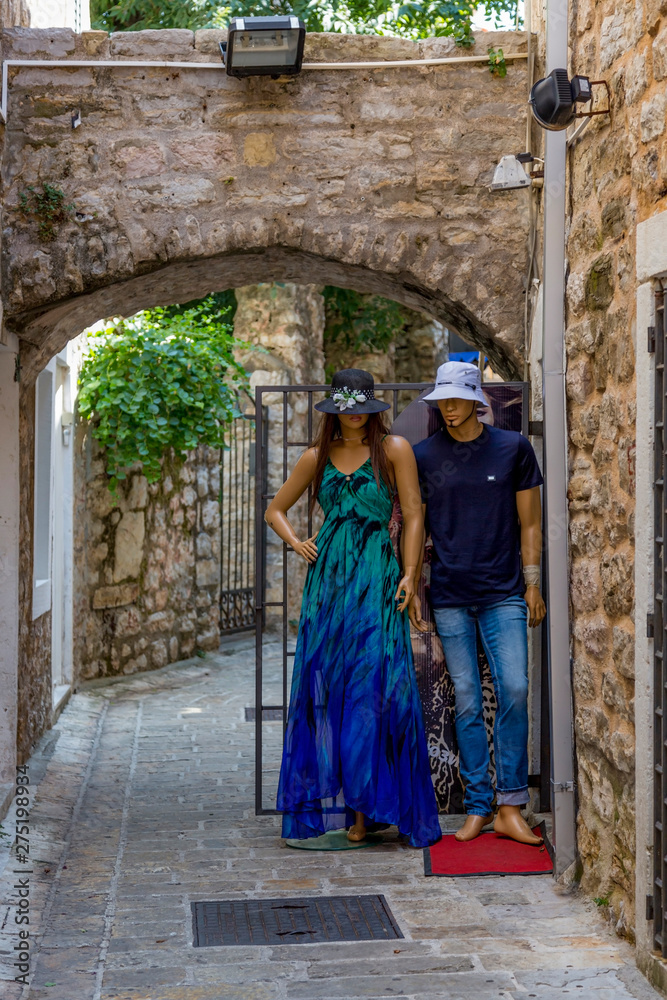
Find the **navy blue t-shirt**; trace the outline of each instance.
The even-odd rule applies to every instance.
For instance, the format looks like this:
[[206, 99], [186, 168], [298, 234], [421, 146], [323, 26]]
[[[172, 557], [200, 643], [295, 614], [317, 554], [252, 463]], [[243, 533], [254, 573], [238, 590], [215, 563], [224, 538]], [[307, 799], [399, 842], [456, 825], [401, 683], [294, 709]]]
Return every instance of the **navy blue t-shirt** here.
[[444, 427], [414, 447], [423, 501], [426, 505], [427, 522], [433, 541], [430, 594], [433, 608], [492, 604], [524, 593], [520, 556], [520, 530], [515, 493], [541, 485], [543, 480], [532, 446], [522, 434], [485, 425], [481, 435], [471, 442], [458, 442]]

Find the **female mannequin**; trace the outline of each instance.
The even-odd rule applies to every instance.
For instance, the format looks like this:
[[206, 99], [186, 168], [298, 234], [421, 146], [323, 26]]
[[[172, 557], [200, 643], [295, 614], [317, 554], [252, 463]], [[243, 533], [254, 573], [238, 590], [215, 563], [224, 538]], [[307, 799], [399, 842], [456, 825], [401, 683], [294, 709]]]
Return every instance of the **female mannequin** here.
[[[349, 368], [333, 376], [332, 397], [316, 405], [325, 415], [315, 446], [307, 450], [266, 511], [265, 520], [309, 565], [304, 592], [277, 804], [283, 815], [283, 836], [304, 839], [350, 824], [349, 840], [360, 841], [366, 837], [367, 822], [397, 825], [415, 847], [438, 841], [440, 830], [410, 646], [407, 609], [414, 592], [414, 576], [423, 542], [423, 525], [416, 465], [410, 445], [404, 438], [388, 436], [380, 411], [389, 407], [374, 398], [372, 375]], [[287, 512], [311, 485], [326, 515], [318, 535], [301, 542], [287, 518]], [[401, 577], [388, 532], [394, 489], [398, 491], [404, 518], [403, 547], [405, 566]]]

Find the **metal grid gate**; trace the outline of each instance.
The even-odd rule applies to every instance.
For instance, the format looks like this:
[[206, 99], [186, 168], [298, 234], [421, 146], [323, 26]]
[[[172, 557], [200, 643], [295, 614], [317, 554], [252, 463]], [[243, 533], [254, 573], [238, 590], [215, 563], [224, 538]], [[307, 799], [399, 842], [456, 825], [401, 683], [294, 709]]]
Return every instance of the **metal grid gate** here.
[[220, 497], [221, 519], [220, 550], [220, 634], [228, 634], [253, 629], [255, 624], [255, 522], [254, 513], [255, 491], [254, 477], [255, 473], [256, 423], [254, 404], [250, 397], [239, 398], [240, 414], [233, 420], [229, 430], [228, 447], [222, 449], [220, 468]]
[[649, 617], [648, 632], [654, 639], [654, 852], [654, 895], [647, 900], [647, 919], [653, 916], [655, 947], [667, 958], [667, 935], [665, 931], [665, 888], [667, 881], [667, 673], [665, 665], [667, 650], [665, 639], [666, 618], [664, 602], [667, 585], [667, 569], [664, 544], [667, 528], [667, 495], [665, 491], [665, 479], [667, 471], [667, 436], [665, 426], [667, 411], [666, 339], [664, 290], [662, 286], [656, 291], [655, 310], [655, 327], [649, 334], [655, 345], [654, 516], [654, 606], [653, 621]]
[[[255, 451], [255, 537], [257, 541], [255, 555], [256, 629], [255, 753], [255, 810], [257, 815], [275, 814], [277, 809], [264, 807], [265, 798], [275, 799], [277, 769], [272, 759], [270, 768], [264, 768], [265, 728], [268, 723], [273, 744], [270, 752], [280, 754], [276, 723], [282, 720], [281, 738], [286, 726], [289, 698], [290, 664], [295, 652], [295, 636], [291, 633], [288, 600], [290, 573], [289, 557], [291, 549], [282, 542], [279, 560], [273, 564], [281, 581], [277, 599], [267, 599], [267, 547], [264, 515], [267, 505], [274, 495], [268, 480], [271, 474], [276, 485], [284, 483], [291, 470], [291, 460], [311, 445], [314, 437], [313, 403], [324, 397], [330, 386], [319, 385], [301, 386], [257, 386], [255, 404], [257, 441], [263, 442]], [[278, 658], [278, 684], [273, 684], [270, 698], [265, 700], [264, 640], [267, 615], [273, 613], [279, 613]], [[376, 393], [393, 405], [387, 413], [393, 421], [404, 407], [432, 384], [422, 383], [376, 384]], [[543, 699], [541, 715], [541, 760], [540, 775], [530, 775], [530, 784], [540, 788], [541, 809], [548, 809], [549, 740], [548, 705]], [[292, 441], [288, 424], [289, 409], [299, 401], [301, 433]], [[524, 383], [506, 383], [523, 389], [522, 433], [528, 434], [528, 386]], [[313, 519], [309, 512], [303, 524], [309, 538], [313, 533]], [[542, 692], [546, 691], [546, 657], [542, 657]], [[270, 773], [272, 777], [270, 787], [265, 788], [265, 777]], [[309, 510], [311, 493], [309, 488], [306, 498]], [[542, 433], [538, 428], [531, 428], [531, 433]]]

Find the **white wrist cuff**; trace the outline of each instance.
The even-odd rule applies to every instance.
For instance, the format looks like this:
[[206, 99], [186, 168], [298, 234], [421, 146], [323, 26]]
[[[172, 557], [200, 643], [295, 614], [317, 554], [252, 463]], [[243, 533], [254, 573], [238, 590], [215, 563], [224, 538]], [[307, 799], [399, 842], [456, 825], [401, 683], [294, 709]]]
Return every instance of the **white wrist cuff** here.
[[533, 586], [539, 587], [540, 583], [540, 565], [532, 565], [530, 566], [523, 566], [523, 572], [524, 580], [526, 588]]

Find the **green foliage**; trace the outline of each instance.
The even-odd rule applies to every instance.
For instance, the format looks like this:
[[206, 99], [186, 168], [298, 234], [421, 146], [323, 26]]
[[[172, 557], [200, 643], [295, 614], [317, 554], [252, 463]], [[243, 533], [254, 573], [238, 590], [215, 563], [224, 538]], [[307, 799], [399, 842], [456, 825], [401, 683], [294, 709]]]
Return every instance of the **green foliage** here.
[[216, 0], [91, 0], [91, 23], [93, 28], [110, 32], [134, 30], [178, 28], [194, 30], [205, 27], [223, 27], [227, 23], [229, 8]]
[[233, 349], [241, 344], [233, 338], [229, 325], [220, 321], [220, 313], [210, 296], [197, 305], [178, 314], [170, 315], [163, 308], [144, 312], [94, 335], [80, 374], [78, 404], [79, 412], [92, 422], [92, 434], [106, 450], [107, 469], [112, 493], [135, 462], [141, 462], [148, 482], [160, 479], [162, 458], [169, 447], [181, 456], [201, 443], [216, 447], [223, 447], [226, 426], [239, 413], [236, 403], [238, 390], [247, 386], [246, 372], [234, 359]]
[[502, 15], [510, 14], [519, 26], [516, 0], [406, 0], [400, 3], [389, 0], [267, 0], [134, 0], [92, 0], [91, 13], [93, 27], [111, 31], [151, 28], [185, 28], [220, 27], [226, 25], [230, 16], [292, 14], [301, 18], [309, 31], [325, 31], [400, 36], [414, 39], [436, 36], [453, 36], [462, 45], [472, 45], [471, 21], [478, 8], [483, 5], [488, 17], [494, 17], [497, 24]]
[[367, 350], [385, 351], [395, 337], [397, 330], [404, 326], [404, 318], [399, 303], [376, 296], [365, 296], [355, 291], [326, 285], [324, 292], [326, 319], [326, 335], [330, 342], [336, 342], [345, 348], [360, 352]]
[[302, 19], [309, 31], [329, 31], [334, 32], [389, 35], [417, 38], [441, 35], [454, 35], [462, 39], [470, 34], [470, 20], [477, 4], [472, 0], [429, 0], [420, 3], [415, 0], [399, 3], [388, 0], [293, 0], [255, 0], [249, 4], [244, 4], [243, 0], [230, 0], [230, 10], [232, 17], [243, 14], [264, 15], [283, 13], [293, 13]]
[[66, 203], [64, 193], [60, 189], [45, 182], [40, 193], [32, 184], [20, 194], [19, 205], [20, 211], [27, 217], [34, 216], [38, 221], [38, 234], [40, 241], [49, 242], [56, 238], [59, 225], [65, 222], [69, 219], [74, 206]]
[[606, 907], [610, 905], [611, 899], [611, 893], [603, 897], [594, 897], [593, 902], [599, 907]]
[[232, 324], [236, 312], [237, 304], [235, 293], [233, 288], [225, 291], [212, 293], [204, 299], [192, 300], [183, 304], [177, 304], [165, 307], [163, 311], [166, 317], [180, 316], [187, 312], [192, 312], [198, 322], [205, 315], [211, 322]]
[[492, 75], [501, 78], [507, 77], [507, 68], [503, 50], [502, 48], [495, 49], [489, 45], [488, 50], [489, 57], [489, 68]]

